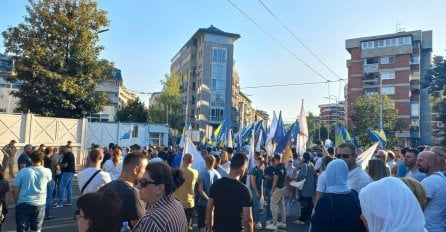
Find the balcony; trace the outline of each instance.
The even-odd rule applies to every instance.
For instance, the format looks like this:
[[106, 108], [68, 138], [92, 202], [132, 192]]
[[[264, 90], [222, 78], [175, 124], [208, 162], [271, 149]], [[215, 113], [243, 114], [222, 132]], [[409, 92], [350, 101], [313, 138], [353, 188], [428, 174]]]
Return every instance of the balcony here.
[[378, 72], [378, 63], [375, 63], [371, 64], [364, 64], [363, 67], [363, 72], [366, 73], [371, 73]]

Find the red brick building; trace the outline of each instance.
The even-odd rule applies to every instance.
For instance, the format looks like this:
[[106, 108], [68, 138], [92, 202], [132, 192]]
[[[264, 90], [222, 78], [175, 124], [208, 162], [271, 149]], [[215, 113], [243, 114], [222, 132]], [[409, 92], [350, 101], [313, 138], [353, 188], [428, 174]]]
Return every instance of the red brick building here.
[[391, 34], [366, 37], [351, 39], [346, 40], [346, 49], [351, 55], [350, 60], [347, 60], [348, 76], [346, 107], [347, 123], [350, 129], [354, 127], [351, 118], [353, 104], [358, 97], [382, 93], [387, 95], [393, 100], [398, 111], [398, 118], [402, 120], [406, 125], [401, 132], [396, 133], [400, 143], [413, 146], [431, 143], [431, 117], [430, 97], [427, 88], [422, 89], [420, 83], [425, 71], [430, 66], [432, 47], [432, 31], [419, 31], [403, 32]]

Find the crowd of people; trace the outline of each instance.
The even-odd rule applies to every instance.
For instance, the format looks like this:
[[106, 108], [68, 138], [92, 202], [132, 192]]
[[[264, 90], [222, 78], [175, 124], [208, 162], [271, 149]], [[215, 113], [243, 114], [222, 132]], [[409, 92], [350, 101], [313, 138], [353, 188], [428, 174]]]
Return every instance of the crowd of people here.
[[[446, 196], [446, 148], [437, 146], [432, 147], [424, 146], [415, 148], [396, 146], [391, 150], [377, 149], [364, 170], [358, 162], [358, 156], [362, 151], [349, 142], [333, 148], [326, 148], [322, 145], [308, 150], [300, 158], [297, 154], [285, 159], [279, 154], [269, 156], [260, 150], [249, 156], [248, 151], [234, 152], [233, 148], [213, 149], [203, 149], [199, 155], [187, 153], [183, 154], [182, 150], [166, 147], [141, 149], [137, 144], [125, 149], [113, 143], [103, 149], [93, 143], [86, 158], [86, 166], [76, 175], [81, 196], [75, 204], [77, 208], [75, 215], [79, 231], [119, 231], [126, 226], [133, 231], [192, 231], [196, 220], [199, 232], [212, 231], [246, 231], [287, 229], [287, 220], [300, 225], [308, 224], [311, 231], [446, 231], [446, 204], [442, 203]], [[6, 215], [9, 202], [9, 182], [4, 179], [5, 170], [9, 167], [9, 176], [14, 179], [12, 185], [13, 197], [16, 203], [16, 219], [17, 231], [40, 231], [43, 221], [52, 219], [51, 208], [69, 207], [72, 203], [73, 181], [75, 170], [75, 158], [69, 144], [56, 148], [26, 145], [17, 160], [19, 171], [15, 177], [11, 169], [17, 151], [13, 140], [3, 148], [4, 157], [0, 171], [0, 195], [2, 215]], [[206, 164], [202, 171], [192, 168], [196, 159], [203, 159]]]

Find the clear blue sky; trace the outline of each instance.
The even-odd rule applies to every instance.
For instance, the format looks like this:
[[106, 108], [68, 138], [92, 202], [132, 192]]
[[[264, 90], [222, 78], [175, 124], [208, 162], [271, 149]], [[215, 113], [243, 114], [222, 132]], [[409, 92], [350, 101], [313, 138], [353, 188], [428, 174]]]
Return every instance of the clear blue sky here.
[[[99, 0], [99, 7], [107, 11], [111, 22], [110, 31], [101, 34], [101, 42], [105, 47], [102, 57], [114, 62], [117, 68], [122, 70], [124, 85], [130, 89], [145, 92], [161, 91], [160, 80], [169, 72], [170, 60], [191, 36], [201, 27], [208, 27], [212, 24], [224, 31], [240, 34], [241, 38], [235, 42], [234, 58], [240, 75], [241, 88], [252, 86], [325, 81], [283, 49], [225, 0], [195, 0], [191, 1], [173, 0], [154, 1], [144, 0], [121, 1], [115, 0]], [[398, 22], [406, 31], [417, 30], [433, 30], [433, 55], [446, 55], [446, 5], [444, 0], [417, 1], [397, 0], [354, 1], [340, 0], [336, 1], [284, 0], [280, 1], [264, 0], [262, 1], [309, 47], [340, 77], [347, 78], [346, 60], [350, 57], [345, 48], [345, 39], [393, 33]], [[242, 89], [251, 99], [255, 108], [265, 110], [271, 115], [273, 111], [282, 110], [286, 121], [294, 121], [299, 113], [302, 98], [306, 110], [319, 115], [318, 105], [329, 103], [324, 97], [329, 97], [327, 84], [250, 89]], [[258, 0], [234, 0], [235, 4], [300, 58], [328, 79], [337, 80], [334, 76], [313, 57], [262, 7]], [[4, 31], [8, 25], [16, 25], [24, 20], [26, 0], [0, 0], [0, 31]], [[345, 82], [330, 84], [330, 94], [343, 98]], [[141, 95], [142, 100], [147, 101], [148, 96]], [[4, 47], [0, 44], [0, 52], [4, 52]]]

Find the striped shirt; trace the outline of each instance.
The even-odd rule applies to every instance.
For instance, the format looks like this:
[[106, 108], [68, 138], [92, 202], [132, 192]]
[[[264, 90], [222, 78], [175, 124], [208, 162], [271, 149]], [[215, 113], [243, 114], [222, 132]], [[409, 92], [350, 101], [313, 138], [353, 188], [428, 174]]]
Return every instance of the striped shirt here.
[[148, 208], [145, 215], [139, 220], [132, 231], [135, 232], [188, 232], [187, 220], [185, 215], [184, 210], [180, 202], [178, 201], [171, 194], [161, 198], [158, 202]]

